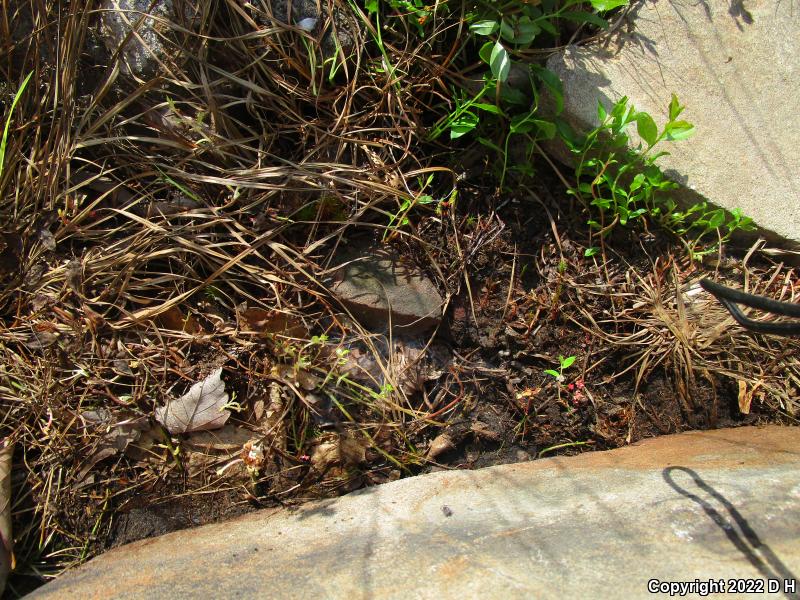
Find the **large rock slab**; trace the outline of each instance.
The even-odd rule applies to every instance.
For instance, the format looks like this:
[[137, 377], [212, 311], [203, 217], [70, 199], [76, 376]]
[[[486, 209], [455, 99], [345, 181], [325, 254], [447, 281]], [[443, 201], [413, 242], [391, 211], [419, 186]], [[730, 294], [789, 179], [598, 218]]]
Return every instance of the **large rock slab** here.
[[443, 301], [434, 284], [416, 266], [387, 247], [370, 246], [361, 249], [349, 248], [339, 252], [335, 259], [337, 267], [330, 288], [331, 292], [351, 313], [362, 325], [375, 330], [388, 330], [390, 326], [395, 333], [408, 334], [420, 333], [432, 329], [441, 321]]
[[[115, 549], [34, 592], [33, 598], [323, 598], [349, 600], [367, 598], [645, 598], [651, 581], [666, 582], [751, 579], [757, 582], [795, 580], [800, 572], [800, 429], [773, 426], [698, 432], [665, 437], [617, 450], [467, 471], [440, 472], [369, 488], [338, 499], [310, 504], [295, 512], [263, 511], [235, 520], [139, 542]], [[792, 595], [761, 594], [757, 597], [799, 597]]]
[[791, 2], [708, 0], [689, 2], [682, 0], [649, 0], [639, 3], [631, 18], [631, 27], [603, 44], [569, 49], [550, 58], [547, 65], [564, 80], [565, 114], [573, 123], [588, 129], [597, 123], [596, 109], [598, 98], [608, 106], [621, 97], [628, 96], [637, 109], [649, 112], [660, 122], [665, 122], [670, 94], [675, 93], [687, 108], [682, 117], [696, 124], [696, 134], [688, 140], [665, 146], [672, 154], [662, 159], [661, 166], [673, 179], [717, 205], [729, 209], [739, 207], [773, 238], [784, 238], [796, 245], [800, 240], [800, 129], [797, 125], [797, 111], [800, 101], [800, 10]]

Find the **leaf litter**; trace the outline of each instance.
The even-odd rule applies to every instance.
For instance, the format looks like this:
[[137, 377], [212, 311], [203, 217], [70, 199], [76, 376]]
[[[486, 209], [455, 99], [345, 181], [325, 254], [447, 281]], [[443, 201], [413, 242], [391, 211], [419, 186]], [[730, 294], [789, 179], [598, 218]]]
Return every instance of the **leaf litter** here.
[[164, 406], [157, 407], [155, 411], [155, 418], [160, 423], [172, 434], [181, 434], [222, 428], [232, 413], [226, 407], [228, 403], [228, 395], [225, 390], [225, 384], [221, 377], [222, 367], [216, 369], [203, 380], [192, 385], [188, 392], [179, 398], [168, 400]]

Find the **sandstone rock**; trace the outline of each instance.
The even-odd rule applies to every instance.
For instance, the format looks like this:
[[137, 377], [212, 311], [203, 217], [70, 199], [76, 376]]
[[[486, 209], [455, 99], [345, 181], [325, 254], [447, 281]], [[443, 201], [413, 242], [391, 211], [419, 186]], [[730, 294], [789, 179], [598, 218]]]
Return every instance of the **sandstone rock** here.
[[416, 333], [431, 329], [440, 322], [442, 315], [442, 299], [433, 283], [416, 267], [389, 249], [372, 247], [359, 252], [348, 250], [339, 253], [336, 258], [337, 269], [331, 284], [331, 293], [346, 306], [361, 324], [372, 329], [387, 329], [390, 324], [396, 333]]
[[662, 149], [673, 152], [659, 161], [666, 174], [684, 186], [685, 200], [696, 203], [698, 195], [725, 209], [740, 208], [769, 234], [800, 243], [800, 129], [796, 125], [796, 111], [800, 101], [800, 34], [800, 12], [789, 3], [712, 0], [696, 2], [646, 0], [633, 15], [630, 26], [609, 43], [569, 49], [552, 57], [547, 63], [564, 81], [565, 117], [583, 130], [595, 126], [598, 99], [610, 107], [619, 97], [628, 96], [637, 109], [647, 111], [662, 124], [666, 119], [666, 108], [673, 92], [687, 108], [682, 117], [697, 125], [694, 137]]
[[649, 581], [740, 580], [796, 580], [800, 565], [800, 490], [797, 476], [800, 465], [797, 428], [772, 426], [687, 433], [654, 439], [617, 450], [546, 459], [471, 471], [444, 471], [370, 487], [344, 497], [310, 503], [296, 510], [263, 510], [232, 521], [179, 532], [117, 548], [35, 591], [32, 598], [296, 598], [300, 596], [346, 600], [358, 598], [514, 599], [545, 598], [647, 598]]

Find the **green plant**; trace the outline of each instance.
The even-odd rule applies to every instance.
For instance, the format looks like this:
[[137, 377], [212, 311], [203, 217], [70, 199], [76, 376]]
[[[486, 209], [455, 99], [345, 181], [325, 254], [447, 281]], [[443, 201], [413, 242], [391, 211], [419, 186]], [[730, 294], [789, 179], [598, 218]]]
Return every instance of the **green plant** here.
[[5, 155], [9, 130], [12, 116], [15, 108], [26, 88], [33, 74], [32, 70], [25, 78], [15, 94], [10, 107], [6, 120], [2, 137], [0, 141], [0, 180], [2, 177], [5, 161]]
[[564, 381], [564, 377], [563, 372], [568, 368], [575, 362], [576, 356], [563, 357], [565, 356], [559, 354], [559, 367], [557, 371], [553, 369], [547, 369], [543, 372], [555, 378], [558, 383], [562, 383]]
[[[625, 226], [648, 220], [681, 238], [692, 258], [710, 252], [728, 240], [734, 231], [752, 229], [752, 221], [736, 210], [729, 214], [722, 209], [712, 209], [704, 201], [681, 211], [669, 192], [678, 188], [678, 184], [668, 179], [655, 162], [669, 152], [654, 150], [662, 141], [679, 141], [691, 136], [695, 129], [692, 124], [679, 118], [684, 108], [673, 93], [668, 109], [669, 119], [660, 131], [653, 117], [648, 113], [636, 110], [626, 97], [621, 98], [609, 112], [599, 101], [597, 111], [600, 124], [582, 138], [578, 138], [566, 127], [561, 128], [562, 137], [578, 157], [575, 173], [576, 185], [568, 191], [581, 200], [593, 213], [588, 223], [593, 231], [593, 237], [600, 240], [618, 225]], [[635, 123], [640, 141], [637, 146], [631, 148], [628, 130]], [[701, 248], [713, 232], [717, 242]], [[593, 245], [585, 253], [589, 257], [601, 250]]]
[[[474, 132], [481, 144], [497, 153], [501, 160], [497, 162], [499, 187], [503, 189], [508, 172], [513, 171], [526, 175], [532, 175], [531, 160], [537, 141], [551, 139], [556, 135], [556, 126], [552, 120], [539, 116], [539, 90], [545, 86], [554, 99], [556, 112], [560, 112], [563, 106], [562, 86], [557, 76], [543, 67], [514, 59], [544, 42], [548, 46], [557, 43], [559, 20], [593, 25], [607, 30], [609, 24], [602, 14], [628, 4], [628, 0], [589, 0], [594, 12], [579, 10], [584, 0], [543, 0], [537, 3], [500, 2], [482, 0], [469, 7], [465, 18], [477, 50], [478, 57], [486, 66], [479, 89], [452, 88], [451, 108], [430, 130], [428, 138], [434, 140], [448, 130], [452, 140]], [[521, 138], [525, 150], [524, 157], [509, 165], [509, 149], [511, 140]], [[515, 69], [517, 73], [513, 86], [510, 77]]]
[[559, 362], [559, 370], [549, 369], [544, 370], [544, 373], [553, 377], [556, 382], [558, 398], [559, 404], [561, 401], [561, 395], [562, 385], [565, 379], [564, 375], [564, 371], [570, 367], [576, 361], [576, 356], [565, 357], [560, 354], [558, 358]]

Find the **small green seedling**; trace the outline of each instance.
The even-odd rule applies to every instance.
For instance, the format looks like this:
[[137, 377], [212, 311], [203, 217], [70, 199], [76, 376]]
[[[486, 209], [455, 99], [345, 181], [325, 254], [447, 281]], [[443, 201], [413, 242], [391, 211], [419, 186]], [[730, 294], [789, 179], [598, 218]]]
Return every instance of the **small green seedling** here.
[[552, 376], [560, 383], [564, 382], [564, 377], [563, 372], [568, 368], [575, 362], [577, 356], [570, 356], [565, 358], [563, 355], [559, 355], [559, 370], [547, 369], [543, 372]]

